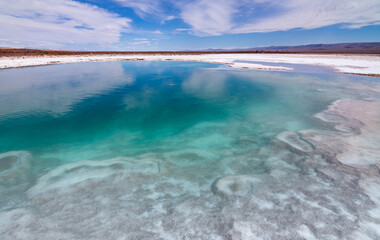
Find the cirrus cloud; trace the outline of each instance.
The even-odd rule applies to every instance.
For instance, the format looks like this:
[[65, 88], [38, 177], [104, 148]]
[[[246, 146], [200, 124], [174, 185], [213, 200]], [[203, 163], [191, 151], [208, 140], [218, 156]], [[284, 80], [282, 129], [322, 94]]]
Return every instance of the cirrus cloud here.
[[118, 15], [93, 5], [78, 2], [71, 0], [14, 0], [10, 1], [0, 1], [0, 22], [2, 23], [0, 29], [0, 44], [4, 46], [13, 47], [18, 47], [61, 48], [68, 44], [83, 44], [108, 45], [119, 41], [121, 32], [127, 31], [130, 27], [130, 19]]
[[[183, 0], [115, 0], [111, 1], [89, 0], [82, 0], [90, 3], [84, 3], [77, 0], [14, 0], [10, 1], [0, 1], [0, 46], [6, 47], [46, 48], [65, 49], [121, 50], [130, 47], [147, 45], [136, 41], [131, 43], [131, 38], [152, 38], [152, 35], [163, 35], [162, 39], [167, 39], [177, 34], [182, 36], [188, 34], [199, 36], [215, 36], [231, 34], [283, 31], [294, 29], [312, 29], [335, 25], [335, 28], [358, 28], [371, 25], [380, 25], [380, 2], [376, 0], [341, 0], [337, 1], [325, 0]], [[117, 8], [130, 8], [137, 14], [131, 14], [131, 11], [125, 11]], [[122, 16], [111, 11], [118, 11]], [[104, 8], [93, 5], [98, 4]]]
[[[182, 0], [178, 1], [170, 0], [155, 0], [151, 1], [143, 0], [138, 2], [130, 0], [114, 0], [123, 4], [123, 6], [133, 8], [138, 15], [146, 17], [149, 16], [159, 17], [163, 19], [170, 17], [170, 19], [177, 18], [181, 18], [183, 22], [190, 26], [189, 33], [200, 36], [214, 36], [226, 34], [232, 34], [262, 32], [284, 31], [297, 28], [304, 29], [313, 29], [337, 24], [341, 24], [347, 28], [359, 28], [364, 26], [380, 24], [380, 2], [377, 0], [362, 0], [358, 1], [348, 0], [333, 1], [329, 0], [231, 0]], [[169, 3], [172, 7], [170, 12], [162, 7]], [[188, 29], [185, 27], [181, 27], [177, 29]]]
[[272, 6], [273, 8], [280, 9], [280, 13], [261, 18], [252, 18], [248, 21], [241, 24], [237, 25], [230, 29], [230, 33], [244, 33], [261, 32], [284, 31], [297, 28], [304, 29], [313, 29], [338, 24], [342, 24], [348, 28], [359, 28], [364, 26], [380, 24], [380, 2], [376, 0], [363, 0], [359, 1], [345, 0], [334, 1], [326, 0], [312, 1], [314, 0], [296, 0], [278, 1], [280, 0], [271, 1], [267, 0], [266, 2]]
[[157, 18], [161, 18], [164, 20], [168, 18], [172, 18], [172, 16], [166, 16], [167, 14], [164, 10], [164, 2], [166, 1], [158, 0], [137, 0], [139, 1], [133, 0], [114, 0], [117, 2], [121, 4], [122, 6], [132, 8], [136, 14], [142, 18], [152, 17], [153, 16]]

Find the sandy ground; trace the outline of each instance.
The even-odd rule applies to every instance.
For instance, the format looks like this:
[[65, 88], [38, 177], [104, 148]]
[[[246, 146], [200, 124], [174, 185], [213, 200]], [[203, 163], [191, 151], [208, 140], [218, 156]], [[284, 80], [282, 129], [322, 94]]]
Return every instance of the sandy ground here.
[[281, 66], [275, 66], [259, 64], [257, 62], [279, 63], [290, 64], [298, 64], [317, 65], [331, 68], [338, 72], [351, 74], [355, 74], [380, 77], [380, 56], [376, 55], [320, 54], [223, 54], [165, 55], [155, 54], [157, 55], [141, 54], [137, 55], [129, 54], [124, 55], [118, 54], [107, 54], [105, 55], [86, 55], [64, 56], [44, 56], [0, 57], [0, 69], [44, 65], [51, 64], [96, 61], [114, 61], [133, 60], [160, 61], [164, 60], [169, 61], [200, 61], [205, 62], [227, 64], [234, 68], [242, 68], [264, 70], [274, 70], [283, 71], [292, 70], [292, 68]]

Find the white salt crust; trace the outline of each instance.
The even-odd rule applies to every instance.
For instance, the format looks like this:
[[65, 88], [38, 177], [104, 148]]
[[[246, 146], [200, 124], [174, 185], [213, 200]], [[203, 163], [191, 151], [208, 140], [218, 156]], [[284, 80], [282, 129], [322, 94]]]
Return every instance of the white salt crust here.
[[190, 55], [102, 55], [96, 55], [59, 56], [18, 57], [4, 57], [0, 58], [0, 69], [19, 67], [33, 66], [63, 63], [101, 61], [145, 60], [146, 61], [197, 61], [214, 63], [227, 64], [234, 68], [245, 68], [263, 70], [275, 70], [283, 71], [292, 70], [292, 68], [281, 66], [273, 66], [254, 63], [243, 63], [235, 61], [246, 61], [276, 63], [283, 63], [317, 65], [331, 68], [338, 72], [344, 73], [370, 75], [380, 75], [380, 56], [374, 55], [361, 55], [339, 54], [212, 54]]
[[[76, 239], [80, 238], [93, 239], [206, 239], [250, 239], [378, 239], [380, 214], [379, 172], [373, 167], [379, 164], [376, 155], [366, 155], [366, 148], [370, 148], [379, 155], [379, 147], [373, 148], [369, 134], [379, 134], [378, 112], [379, 102], [346, 99], [336, 101], [326, 110], [316, 116], [327, 124], [336, 125], [346, 124], [356, 130], [350, 132], [333, 129], [323, 131], [313, 130], [289, 131], [278, 135], [273, 144], [263, 148], [253, 158], [249, 155], [233, 156], [229, 159], [206, 161], [202, 163], [201, 159], [208, 159], [210, 153], [190, 149], [166, 154], [162, 160], [146, 155], [139, 158], [117, 158], [100, 161], [81, 161], [60, 166], [39, 177], [27, 192], [28, 206], [15, 208], [0, 212], [0, 234], [6, 239]], [[234, 174], [234, 169], [255, 168], [256, 159], [264, 159], [266, 172], [255, 173], [251, 169], [245, 174]], [[369, 160], [363, 162], [359, 156], [355, 162], [345, 160], [345, 154], [354, 155], [358, 151], [362, 152]], [[24, 152], [11, 152], [2, 156], [29, 155]], [[360, 140], [361, 144], [359, 150], [350, 144]], [[185, 164], [177, 164], [185, 157]]]

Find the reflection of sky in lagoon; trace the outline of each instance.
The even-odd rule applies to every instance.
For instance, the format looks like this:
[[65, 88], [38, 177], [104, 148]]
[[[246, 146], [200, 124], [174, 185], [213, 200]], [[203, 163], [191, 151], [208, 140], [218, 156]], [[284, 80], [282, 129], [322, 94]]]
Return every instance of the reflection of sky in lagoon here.
[[[275, 73], [256, 71], [233, 71], [214, 68], [215, 64], [176, 62], [112, 62], [108, 63], [93, 63], [67, 64], [33, 68], [14, 69], [1, 72], [2, 86], [0, 93], [1, 104], [0, 111], [1, 129], [3, 133], [0, 138], [0, 149], [3, 153], [8, 150], [30, 150], [39, 156], [69, 161], [84, 159], [100, 159], [123, 155], [131, 155], [159, 151], [175, 150], [177, 146], [172, 142], [180, 142], [186, 139], [186, 132], [196, 131], [197, 127], [203, 123], [223, 124], [214, 131], [221, 131], [235, 125], [241, 128], [221, 135], [220, 139], [229, 138], [219, 147], [230, 148], [232, 140], [242, 135], [252, 134], [263, 144], [276, 134], [284, 130], [294, 130], [314, 126], [311, 116], [322, 109], [337, 96], [329, 94], [325, 79], [321, 82], [321, 74], [310, 75], [290, 73]], [[185, 140], [182, 147], [186, 148], [188, 140]]]
[[70, 107], [84, 99], [129, 83], [133, 83], [134, 79], [133, 76], [128, 76], [123, 70], [120, 64], [98, 65], [98, 66], [89, 64], [77, 65], [73, 64], [69, 65], [70, 71], [64, 69], [68, 67], [64, 65], [57, 65], [48, 67], [34, 68], [26, 68], [14, 70], [6, 70], [1, 73], [2, 80], [1, 81], [2, 87], [0, 91], [1, 102], [6, 103], [0, 105], [0, 116], [3, 118], [8, 118], [13, 115], [17, 116], [23, 113], [27, 115], [31, 113], [52, 114], [63, 114], [70, 111]]
[[[139, 239], [167, 239], [168, 234], [174, 239], [192, 235], [196, 240], [208, 235], [212, 239], [224, 239], [226, 235], [234, 239], [241, 239], [242, 233], [248, 233], [248, 239], [259, 231], [259, 235], [271, 239], [286, 236], [290, 239], [315, 234], [319, 238], [333, 239], [366, 214], [366, 206], [370, 206], [368, 199], [361, 191], [351, 187], [351, 180], [345, 178], [337, 185], [319, 175], [318, 170], [340, 174], [335, 165], [318, 155], [299, 154], [273, 140], [280, 132], [314, 128], [318, 130], [328, 129], [312, 118], [335, 99], [379, 97], [370, 87], [377, 82], [364, 77], [322, 73], [274, 72], [227, 69], [214, 64], [183, 62], [138, 62], [140, 61], [66, 64], [0, 71], [0, 233], [19, 233], [38, 239], [52, 238], [57, 239], [109, 238], [109, 232], [115, 238], [124, 236]], [[305, 147], [305, 142], [290, 131], [296, 144]], [[24, 150], [31, 153], [22, 152], [4, 153], [13, 150]]]

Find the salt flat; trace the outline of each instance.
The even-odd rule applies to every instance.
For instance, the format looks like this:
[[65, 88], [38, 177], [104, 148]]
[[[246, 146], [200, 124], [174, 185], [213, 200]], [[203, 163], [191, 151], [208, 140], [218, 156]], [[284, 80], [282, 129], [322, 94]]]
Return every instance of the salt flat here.
[[[277, 70], [284, 71], [293, 69], [282, 66], [273, 66], [254, 63], [249, 62], [265, 62], [272, 63], [317, 65], [331, 68], [338, 72], [350, 74], [356, 74], [374, 76], [380, 75], [380, 56], [376, 55], [333, 54], [215, 54], [173, 55], [152, 55], [148, 54], [144, 55], [140, 55], [127, 54], [123, 55], [119, 54], [111, 55], [113, 54], [102, 55], [97, 55], [54, 56], [10, 57], [4, 57], [0, 58], [0, 69], [44, 65], [51, 64], [96, 61], [113, 61], [134, 60], [157, 61], [198, 61], [214, 63], [227, 64], [235, 68], [245, 68], [263, 70]], [[236, 61], [241, 61], [246, 63], [238, 63]]]

